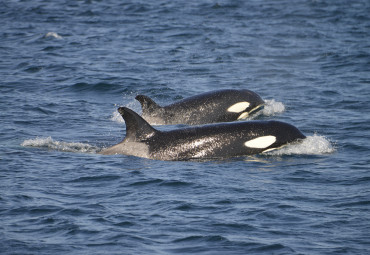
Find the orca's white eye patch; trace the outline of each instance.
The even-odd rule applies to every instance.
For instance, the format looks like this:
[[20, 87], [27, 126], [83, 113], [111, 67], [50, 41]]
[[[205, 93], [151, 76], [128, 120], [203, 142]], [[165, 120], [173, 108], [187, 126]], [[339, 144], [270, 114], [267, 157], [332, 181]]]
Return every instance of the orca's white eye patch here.
[[249, 107], [250, 103], [248, 102], [239, 102], [231, 106], [227, 109], [228, 112], [232, 112], [237, 113], [244, 111], [245, 109]]
[[271, 145], [276, 141], [276, 137], [271, 135], [267, 136], [262, 136], [248, 141], [244, 143], [245, 146], [251, 148], [256, 148], [261, 149], [266, 148]]

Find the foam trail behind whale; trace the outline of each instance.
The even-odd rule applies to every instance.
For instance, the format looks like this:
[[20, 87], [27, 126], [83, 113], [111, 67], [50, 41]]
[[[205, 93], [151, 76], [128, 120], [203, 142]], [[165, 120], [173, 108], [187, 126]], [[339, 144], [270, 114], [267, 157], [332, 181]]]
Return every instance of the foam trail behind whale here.
[[69, 152], [84, 153], [97, 153], [100, 149], [99, 147], [93, 146], [89, 144], [83, 143], [68, 142], [58, 141], [53, 140], [51, 137], [44, 138], [40, 138], [38, 137], [34, 139], [28, 139], [22, 142], [20, 146], [29, 147], [33, 147], [44, 148], [59, 151]]

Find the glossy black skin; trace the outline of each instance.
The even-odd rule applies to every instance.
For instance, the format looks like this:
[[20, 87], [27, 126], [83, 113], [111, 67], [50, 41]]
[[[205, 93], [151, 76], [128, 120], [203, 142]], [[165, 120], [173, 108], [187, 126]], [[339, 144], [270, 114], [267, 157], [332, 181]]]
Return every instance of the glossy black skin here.
[[[214, 124], [177, 129], [169, 131], [160, 131], [155, 129], [141, 117], [133, 111], [124, 107], [118, 109], [126, 123], [126, 136], [122, 143], [122, 147], [127, 142], [132, 142], [141, 143], [146, 145], [149, 153], [147, 157], [152, 159], [169, 160], [183, 160], [205, 158], [224, 158], [256, 154], [272, 148], [278, 148], [289, 143], [306, 138], [297, 128], [287, 123], [275, 121], [251, 121], [227, 123]], [[252, 148], [246, 147], [244, 143], [257, 137], [275, 135], [276, 141], [268, 147], [262, 148]]]
[[[229, 89], [225, 90], [219, 90], [205, 93], [187, 98], [166, 106], [161, 107], [148, 97], [143, 95], [136, 96], [136, 98], [142, 105], [143, 116], [150, 124], [165, 125], [182, 124], [195, 125], [222, 122], [229, 122], [237, 120], [240, 115], [245, 112], [249, 113], [257, 107], [263, 107], [264, 102], [260, 96], [254, 92], [245, 89], [241, 90], [236, 90]], [[249, 102], [250, 104], [246, 109], [238, 113], [228, 112], [227, 109], [238, 102]]]

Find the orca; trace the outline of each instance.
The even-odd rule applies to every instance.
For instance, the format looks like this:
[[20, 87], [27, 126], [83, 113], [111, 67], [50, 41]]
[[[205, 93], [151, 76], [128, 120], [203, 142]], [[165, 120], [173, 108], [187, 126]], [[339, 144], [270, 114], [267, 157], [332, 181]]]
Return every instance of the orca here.
[[123, 141], [111, 147], [101, 150], [100, 154], [108, 155], [121, 154], [141, 157], [159, 160], [179, 160], [202, 159], [218, 159], [249, 155], [261, 153], [276, 149], [288, 144], [305, 138], [305, 136], [295, 127], [287, 123], [276, 121], [243, 121], [224, 123], [211, 124], [200, 126], [193, 126], [166, 131], [157, 130], [136, 113], [128, 108], [121, 106], [118, 110], [126, 124], [126, 135]]
[[142, 107], [142, 117], [152, 125], [172, 125], [179, 124], [196, 125], [220, 122], [229, 122], [247, 118], [251, 114], [262, 108], [264, 102], [260, 96], [254, 92], [246, 89], [239, 90], [231, 89], [226, 89], [222, 90], [217, 90], [193, 96], [163, 107], [159, 105], [146, 95], [137, 95], [136, 98], [140, 103]]

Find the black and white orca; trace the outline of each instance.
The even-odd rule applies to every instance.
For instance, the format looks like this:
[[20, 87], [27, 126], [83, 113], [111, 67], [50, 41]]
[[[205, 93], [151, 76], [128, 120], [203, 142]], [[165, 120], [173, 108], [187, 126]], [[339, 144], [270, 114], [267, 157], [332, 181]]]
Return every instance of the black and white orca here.
[[201, 94], [187, 98], [166, 106], [161, 107], [149, 97], [142, 95], [135, 96], [142, 106], [142, 117], [149, 123], [153, 125], [168, 125], [181, 124], [196, 125], [220, 122], [229, 122], [246, 118], [252, 113], [262, 108], [264, 102], [260, 96], [254, 92], [245, 89], [241, 90], [236, 90], [228, 89], [226, 90], [219, 90]]
[[154, 128], [140, 116], [133, 111], [125, 107], [120, 107], [118, 110], [125, 121], [126, 125], [126, 136], [123, 141], [118, 144], [103, 150], [99, 153], [107, 155], [118, 154], [130, 155], [152, 159], [165, 160], [213, 159], [233, 157], [256, 154], [276, 149], [288, 144], [306, 138], [296, 127], [286, 123], [275, 121], [251, 121], [211, 124], [207, 125], [182, 128], [169, 131], [160, 131]]

